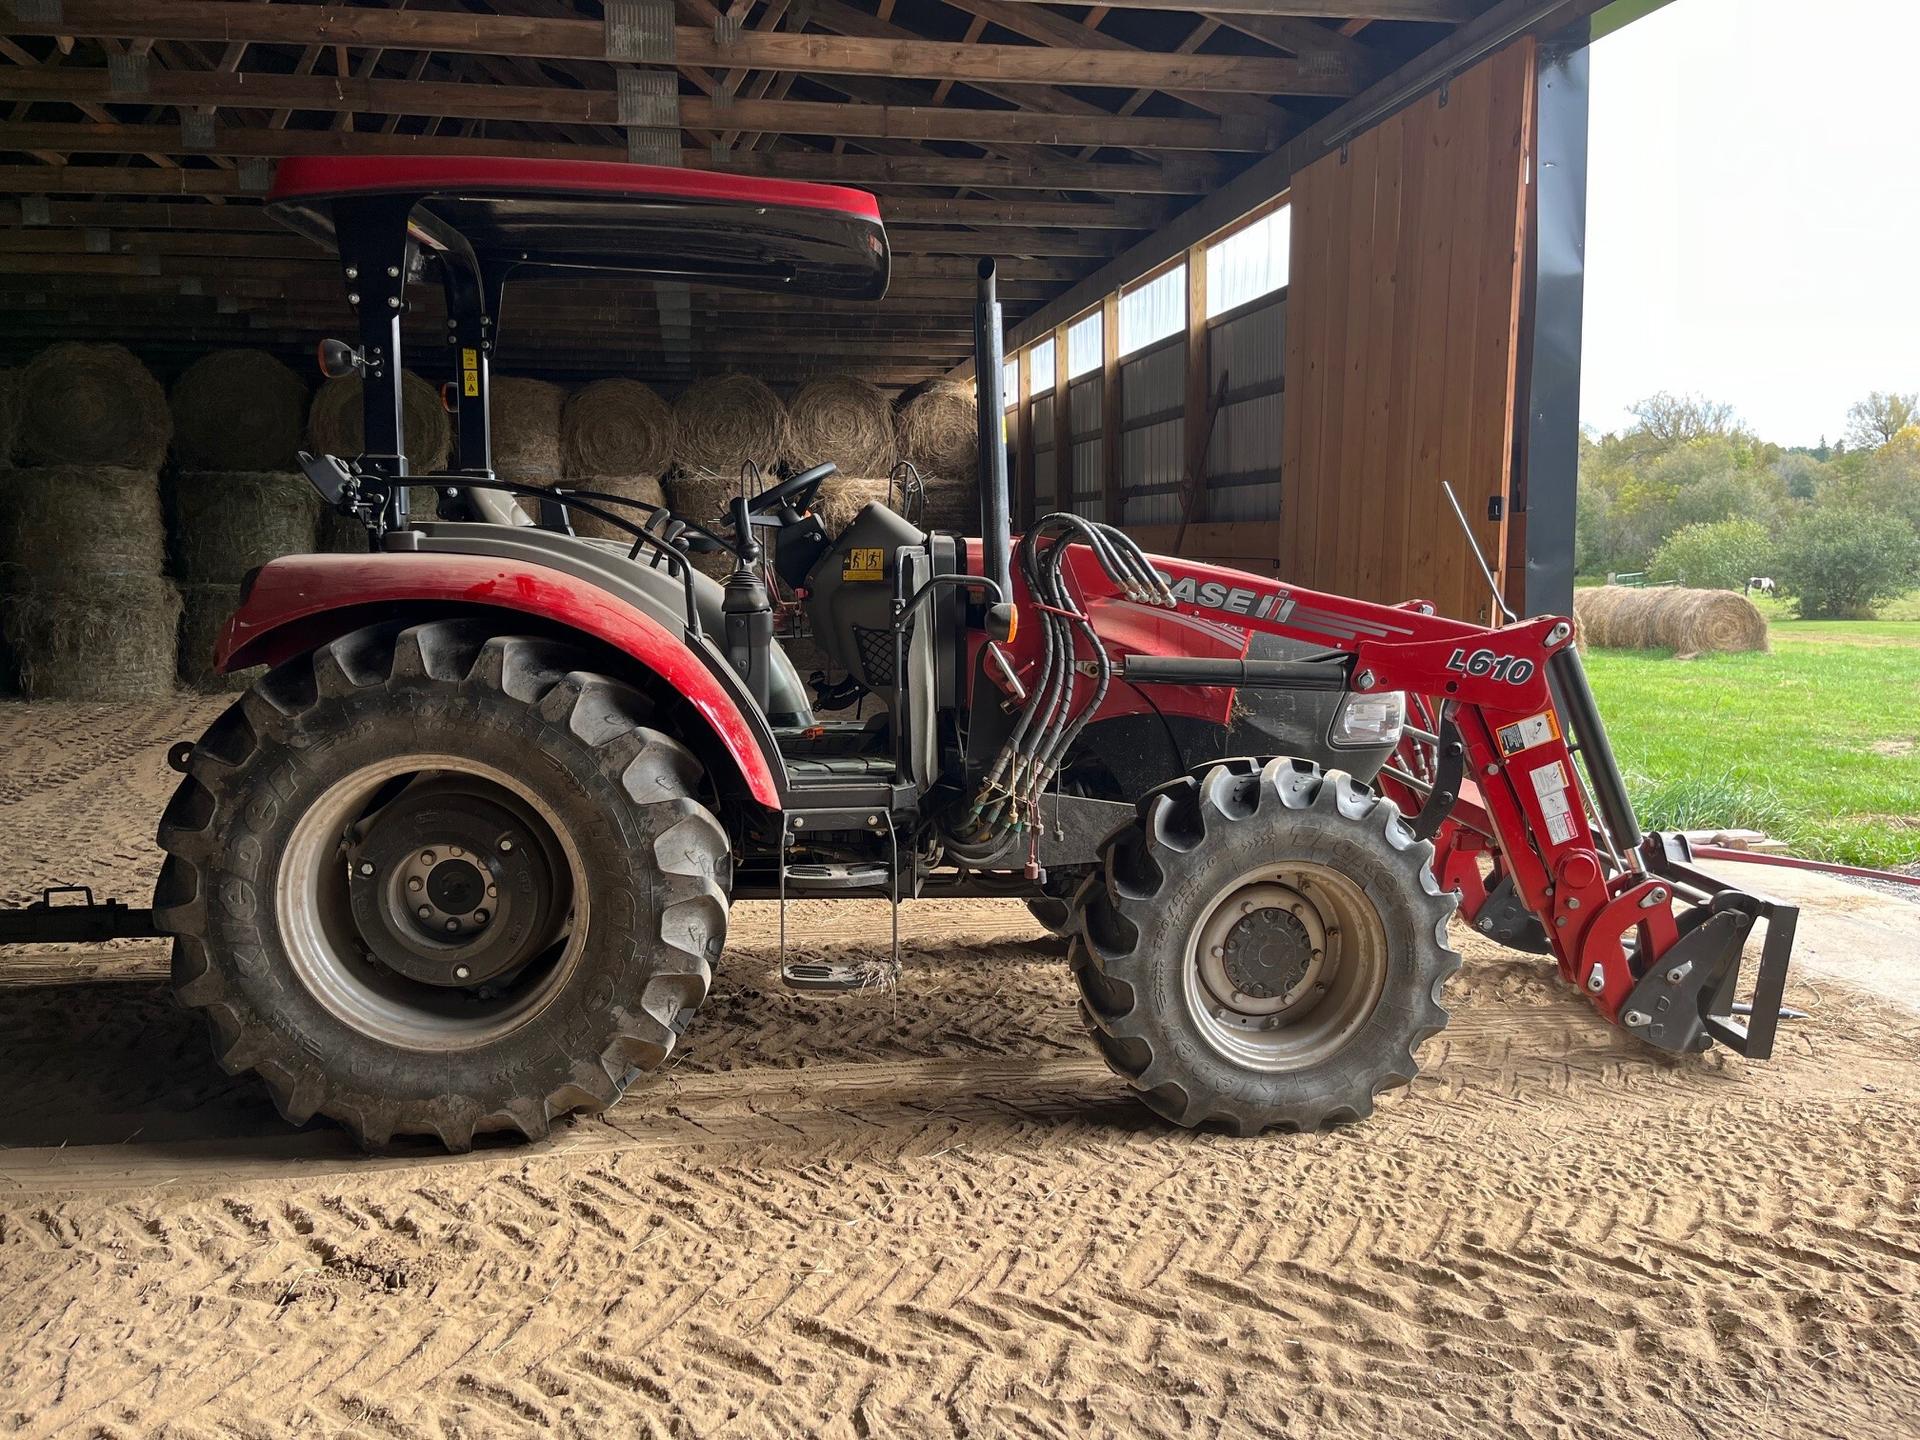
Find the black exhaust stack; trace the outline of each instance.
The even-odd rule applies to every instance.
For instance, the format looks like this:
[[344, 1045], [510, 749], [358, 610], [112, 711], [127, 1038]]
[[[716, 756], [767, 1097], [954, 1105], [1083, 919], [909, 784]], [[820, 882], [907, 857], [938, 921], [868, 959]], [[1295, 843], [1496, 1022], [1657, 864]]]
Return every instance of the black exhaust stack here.
[[997, 298], [996, 263], [991, 257], [978, 261], [974, 325], [983, 574], [997, 585], [1001, 602], [1012, 600], [1010, 553], [1011, 516], [1002, 386], [1004, 356], [1000, 306]]

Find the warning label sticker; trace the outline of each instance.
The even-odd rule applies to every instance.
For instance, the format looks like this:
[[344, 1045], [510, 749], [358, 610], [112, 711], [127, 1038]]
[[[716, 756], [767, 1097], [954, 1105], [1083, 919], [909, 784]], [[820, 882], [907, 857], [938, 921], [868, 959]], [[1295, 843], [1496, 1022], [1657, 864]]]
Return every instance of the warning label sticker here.
[[878, 581], [884, 579], [885, 552], [883, 547], [850, 547], [844, 558], [842, 579], [849, 581]]
[[1576, 832], [1572, 809], [1571, 785], [1564, 765], [1556, 760], [1530, 771], [1532, 783], [1540, 804], [1550, 840], [1555, 844], [1571, 842]]
[[1559, 737], [1559, 732], [1553, 714], [1549, 711], [1529, 717], [1518, 722], [1500, 727], [1496, 734], [1503, 755], [1509, 756]]

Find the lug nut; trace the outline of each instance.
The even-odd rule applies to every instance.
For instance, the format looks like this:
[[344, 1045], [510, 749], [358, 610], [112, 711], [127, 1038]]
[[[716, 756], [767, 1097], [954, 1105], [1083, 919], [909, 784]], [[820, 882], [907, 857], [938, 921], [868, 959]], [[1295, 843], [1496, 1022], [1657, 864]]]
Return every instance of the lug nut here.
[[497, 884], [489, 884], [486, 888], [486, 893], [489, 898], [495, 898], [498, 894], [498, 888]]
[[423, 881], [419, 876], [409, 877], [408, 884], [409, 890], [417, 892], [423, 888]]
[[431, 918], [432, 910], [430, 906], [426, 905], [420, 905], [416, 911], [417, 917], [424, 920]]
[[489, 912], [483, 908], [474, 912], [474, 920], [477, 925], [485, 925], [488, 921], [490, 917]]
[[470, 971], [468, 967], [464, 966], [459, 966], [455, 968], [455, 976], [459, 979], [464, 980], [470, 977]]
[[511, 838], [502, 838], [499, 842], [499, 848], [502, 853], [510, 853], [514, 847]]
[[436, 861], [435, 853], [432, 850], [422, 851], [421, 859], [421, 863], [430, 866], [434, 865]]
[[458, 920], [450, 917], [445, 923], [444, 928], [449, 932], [454, 932], [458, 930], [459, 926]]
[[369, 862], [363, 862], [360, 867], [360, 872], [362, 876], [370, 877], [375, 874], [375, 866]]
[[462, 849], [458, 846], [451, 846], [448, 853], [451, 857], [456, 858], [462, 857], [463, 853]]

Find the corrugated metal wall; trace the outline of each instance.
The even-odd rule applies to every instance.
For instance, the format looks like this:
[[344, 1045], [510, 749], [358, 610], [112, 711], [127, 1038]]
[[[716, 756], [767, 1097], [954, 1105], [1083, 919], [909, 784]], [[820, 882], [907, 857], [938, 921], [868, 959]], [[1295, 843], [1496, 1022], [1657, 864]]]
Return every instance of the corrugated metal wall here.
[[1284, 291], [1210, 328], [1209, 393], [1219, 396], [1224, 381], [1225, 401], [1215, 416], [1207, 457], [1205, 515], [1210, 520], [1273, 520], [1280, 517], [1280, 476], [1284, 414], [1282, 379], [1285, 345], [1286, 303]]
[[1101, 517], [1104, 486], [1105, 454], [1102, 432], [1103, 377], [1096, 371], [1069, 386], [1069, 416], [1072, 442], [1070, 495], [1061, 496], [1061, 507], [1091, 518]]
[[1184, 470], [1185, 425], [1184, 420], [1186, 348], [1184, 337], [1145, 348], [1121, 365], [1121, 465], [1123, 508], [1122, 523], [1129, 526], [1174, 523], [1179, 519], [1178, 493]]
[[1055, 447], [1055, 395], [1050, 392], [1033, 397], [1032, 406], [1035, 514], [1044, 514], [1058, 508]]

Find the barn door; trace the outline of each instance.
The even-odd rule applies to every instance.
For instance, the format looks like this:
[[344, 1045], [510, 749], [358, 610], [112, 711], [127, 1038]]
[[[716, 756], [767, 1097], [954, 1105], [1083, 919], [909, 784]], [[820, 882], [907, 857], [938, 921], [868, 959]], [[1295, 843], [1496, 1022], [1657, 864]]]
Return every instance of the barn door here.
[[1292, 254], [1281, 526], [1281, 576], [1311, 587], [1378, 601], [1432, 600], [1444, 614], [1486, 622], [1493, 603], [1439, 484], [1450, 480], [1492, 565], [1504, 565], [1513, 437], [1517, 330], [1533, 109], [1534, 43], [1528, 38], [1512, 45], [1298, 173], [1292, 185]]

